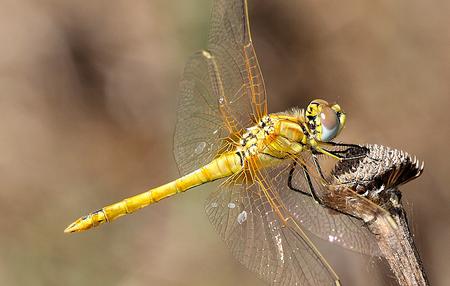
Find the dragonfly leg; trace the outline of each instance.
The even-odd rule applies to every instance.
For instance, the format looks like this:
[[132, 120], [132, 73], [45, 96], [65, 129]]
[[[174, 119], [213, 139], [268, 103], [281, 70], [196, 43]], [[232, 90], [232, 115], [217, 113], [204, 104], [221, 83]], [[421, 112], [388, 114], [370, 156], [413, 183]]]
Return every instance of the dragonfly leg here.
[[355, 144], [344, 143], [340, 143], [329, 141], [331, 142], [322, 142], [322, 144], [333, 146], [347, 147], [356, 148], [364, 148], [359, 145]]
[[293, 176], [297, 163], [295, 160], [290, 170], [288, 180], [288, 185], [289, 189], [293, 190], [294, 191], [298, 192], [304, 195], [311, 197], [311, 194], [308, 192], [302, 191], [304, 190], [296, 189], [296, 188], [292, 186], [292, 182]]
[[[355, 144], [340, 143], [332, 142], [321, 142], [321, 145], [326, 145], [336, 147], [346, 147], [348, 148], [344, 150], [340, 150], [332, 151], [322, 148], [325, 151], [329, 153], [337, 156], [341, 158], [339, 159], [342, 160], [348, 160], [359, 159], [363, 158], [367, 156], [368, 151], [366, 147]], [[350, 151], [348, 150], [361, 150], [361, 155], [346, 156], [345, 155]], [[324, 153], [319, 150], [318, 149], [317, 153], [321, 153], [323, 154]], [[340, 156], [341, 154], [345, 156], [341, 156]]]
[[317, 154], [322, 154], [327, 155], [338, 160], [344, 160], [345, 158], [340, 155], [339, 154], [337, 151], [331, 151], [326, 149], [319, 146], [315, 146], [313, 149], [313, 153], [314, 152]]
[[309, 192], [298, 189], [295, 188], [292, 184], [293, 174], [295, 170], [297, 163], [295, 160], [294, 162], [289, 173], [288, 182], [288, 187], [292, 190], [307, 196], [312, 197], [315, 201], [316, 202], [323, 206], [326, 206], [318, 195], [314, 188], [313, 188], [309, 175], [306, 170], [304, 166], [302, 166], [303, 173], [308, 184]]
[[[352, 217], [356, 219], [361, 220], [360, 218], [348, 213], [333, 207], [328, 204], [325, 203], [320, 197], [313, 185], [309, 174], [305, 166], [302, 165], [301, 167], [309, 189], [309, 192], [304, 191], [299, 189], [297, 189], [293, 186], [292, 185], [293, 174], [295, 170], [297, 163], [295, 160], [289, 173], [288, 182], [288, 186], [290, 189], [299, 193], [313, 198], [315, 202], [319, 204], [321, 206], [330, 209], [339, 213], [345, 215]], [[316, 167], [318, 168], [318, 172], [323, 176], [320, 166], [317, 161], [317, 163]]]
[[327, 184], [329, 184], [328, 180], [327, 180], [323, 174], [322, 170], [319, 163], [317, 159], [317, 156], [313, 153], [312, 157], [317, 171], [319, 174], [322, 180]]
[[302, 168], [303, 174], [307, 182], [309, 190], [313, 199], [322, 206], [328, 207], [323, 201], [319, 194], [317, 192], [313, 185], [309, 174], [305, 166], [301, 166]]

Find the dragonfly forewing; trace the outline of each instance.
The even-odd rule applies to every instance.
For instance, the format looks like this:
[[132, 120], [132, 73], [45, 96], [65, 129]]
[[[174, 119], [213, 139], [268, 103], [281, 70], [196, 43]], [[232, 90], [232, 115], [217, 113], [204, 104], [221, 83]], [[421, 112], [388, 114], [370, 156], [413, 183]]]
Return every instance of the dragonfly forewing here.
[[221, 140], [234, 133], [238, 133], [254, 124], [263, 116], [267, 114], [266, 94], [263, 79], [251, 39], [248, 17], [247, 4], [245, 0], [218, 0], [214, 2], [207, 50], [196, 53], [191, 58], [186, 66], [180, 88], [177, 122], [174, 144], [174, 152], [177, 163], [182, 174], [190, 172], [207, 163], [228, 145]]
[[245, 128], [250, 126], [262, 118], [267, 112], [266, 92], [262, 75], [255, 52], [252, 41], [248, 16], [247, 1], [243, 0], [216, 0], [214, 4], [211, 19], [211, 26], [209, 34], [208, 47], [208, 51], [217, 59], [218, 69], [222, 75], [224, 86], [226, 87], [224, 101], [231, 106], [230, 110], [240, 127]]

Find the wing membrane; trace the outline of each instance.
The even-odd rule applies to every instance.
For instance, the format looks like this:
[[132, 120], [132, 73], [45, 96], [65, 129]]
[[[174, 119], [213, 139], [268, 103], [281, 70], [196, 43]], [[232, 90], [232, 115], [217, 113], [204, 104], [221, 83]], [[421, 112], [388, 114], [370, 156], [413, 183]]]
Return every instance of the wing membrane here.
[[208, 50], [217, 58], [219, 69], [223, 75], [224, 86], [227, 88], [226, 97], [227, 102], [233, 106], [232, 111], [233, 115], [243, 128], [248, 127], [267, 113], [266, 93], [263, 79], [253, 45], [251, 35], [249, 24], [247, 4], [247, 0], [215, 0], [211, 17], [211, 26], [209, 36]]
[[287, 225], [283, 225], [273, 207], [259, 184], [253, 184], [244, 186], [234, 185], [223, 186], [209, 197], [206, 203], [206, 212], [212, 224], [231, 250], [234, 256], [243, 264], [272, 285], [335, 285], [336, 277], [324, 263], [320, 256], [297, 228]]
[[[379, 256], [380, 252], [374, 237], [372, 233], [365, 227], [363, 221], [319, 205], [314, 199], [302, 193], [294, 191], [288, 186], [289, 173], [293, 167], [291, 187], [297, 190], [309, 193], [308, 183], [300, 166], [294, 166], [292, 161], [286, 163], [284, 168], [281, 166], [272, 171], [274, 175], [273, 180], [277, 187], [281, 200], [292, 216], [301, 226], [321, 238], [328, 241], [339, 245], [345, 248], [365, 254]], [[331, 192], [319, 182], [317, 172], [312, 165], [307, 165], [313, 188], [321, 195]]]
[[210, 162], [218, 152], [221, 146], [220, 141], [228, 135], [228, 131], [219, 110], [219, 106], [215, 95], [217, 92], [217, 84], [215, 90], [213, 84], [214, 76], [210, 72], [210, 64], [208, 59], [203, 52], [198, 52], [192, 56], [186, 65], [183, 78], [180, 84], [180, 93], [177, 122], [174, 140], [174, 153], [176, 161], [181, 173], [185, 174], [194, 170], [201, 166]]
[[187, 63], [180, 89], [180, 96], [174, 146], [175, 157], [181, 173], [187, 173], [206, 163], [215, 156], [222, 146], [221, 139], [238, 132], [252, 125], [267, 113], [266, 94], [263, 79], [252, 43], [248, 21], [247, 3], [243, 0], [216, 0], [214, 4], [211, 19], [211, 26], [209, 35], [208, 50], [196, 53]]

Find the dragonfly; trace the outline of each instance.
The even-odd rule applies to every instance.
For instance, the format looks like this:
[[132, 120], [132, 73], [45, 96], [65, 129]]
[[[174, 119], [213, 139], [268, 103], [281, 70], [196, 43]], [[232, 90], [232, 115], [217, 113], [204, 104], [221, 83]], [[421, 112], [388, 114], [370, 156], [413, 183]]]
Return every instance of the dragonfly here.
[[187, 62], [180, 85], [178, 114], [174, 142], [175, 159], [182, 176], [176, 180], [100, 209], [80, 218], [66, 228], [65, 233], [84, 231], [129, 214], [163, 199], [216, 180], [220, 182], [216, 191], [209, 196], [205, 204], [206, 213], [217, 232], [241, 263], [271, 285], [341, 285], [339, 277], [309, 237], [307, 231], [338, 245], [364, 254], [377, 255], [379, 250], [371, 234], [360, 219], [342, 213], [326, 205], [323, 194], [331, 192], [324, 166], [324, 160], [338, 161], [347, 159], [343, 144], [332, 141], [341, 133], [346, 121], [346, 114], [338, 104], [332, 104], [320, 99], [313, 100], [305, 109], [294, 108], [285, 112], [268, 114], [266, 88], [252, 40], [246, 0], [214, 0], [207, 49], [195, 53]]

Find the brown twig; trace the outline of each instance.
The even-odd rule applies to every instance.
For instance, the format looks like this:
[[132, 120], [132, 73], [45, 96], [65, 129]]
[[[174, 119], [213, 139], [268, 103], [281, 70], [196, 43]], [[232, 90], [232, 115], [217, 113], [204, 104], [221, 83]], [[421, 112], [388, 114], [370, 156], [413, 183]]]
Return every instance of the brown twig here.
[[424, 269], [408, 225], [406, 213], [401, 203], [401, 194], [397, 187], [421, 175], [424, 165], [405, 152], [376, 145], [368, 145], [366, 146], [352, 147], [347, 150], [348, 154], [358, 159], [343, 160], [336, 165], [332, 173], [332, 179], [335, 185], [335, 190], [326, 196], [327, 204], [344, 212], [363, 219], [369, 229], [375, 236], [382, 254], [387, 261], [401, 286], [424, 286], [429, 285]]

